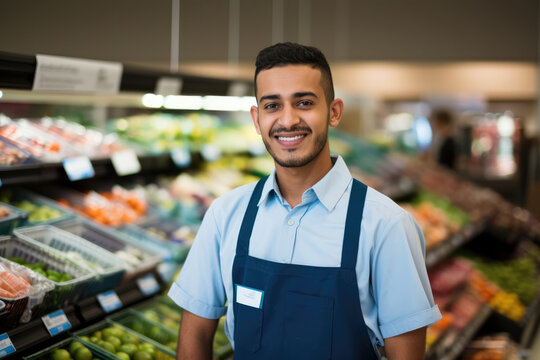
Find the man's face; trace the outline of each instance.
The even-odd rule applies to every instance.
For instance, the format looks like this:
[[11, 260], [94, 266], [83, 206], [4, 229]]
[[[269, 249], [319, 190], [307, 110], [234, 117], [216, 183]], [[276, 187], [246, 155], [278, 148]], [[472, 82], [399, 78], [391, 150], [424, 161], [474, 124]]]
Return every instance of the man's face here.
[[277, 163], [283, 167], [300, 167], [308, 164], [319, 156], [327, 146], [329, 118], [329, 109], [321, 83], [321, 72], [308, 65], [285, 65], [261, 71], [257, 77], [257, 92], [258, 108], [252, 108], [251, 114], [257, 131], [261, 136], [268, 151]]

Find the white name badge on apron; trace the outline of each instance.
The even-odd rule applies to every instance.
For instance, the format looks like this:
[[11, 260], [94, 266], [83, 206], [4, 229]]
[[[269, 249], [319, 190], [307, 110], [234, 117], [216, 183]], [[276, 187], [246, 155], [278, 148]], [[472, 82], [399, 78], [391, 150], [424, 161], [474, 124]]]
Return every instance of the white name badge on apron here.
[[237, 303], [256, 308], [262, 308], [262, 304], [264, 293], [264, 291], [259, 290], [243, 286], [236, 284], [236, 301]]

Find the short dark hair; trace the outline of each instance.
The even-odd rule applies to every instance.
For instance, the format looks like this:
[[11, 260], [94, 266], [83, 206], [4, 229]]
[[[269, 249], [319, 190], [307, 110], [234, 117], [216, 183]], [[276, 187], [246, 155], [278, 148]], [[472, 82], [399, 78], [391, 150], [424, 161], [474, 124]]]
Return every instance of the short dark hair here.
[[258, 53], [255, 64], [256, 68], [254, 78], [254, 82], [255, 96], [257, 96], [257, 76], [260, 71], [270, 69], [277, 66], [282, 66], [292, 64], [302, 64], [311, 65], [314, 69], [319, 69], [321, 73], [321, 85], [324, 91], [326, 99], [328, 104], [334, 100], [334, 91], [332, 77], [329, 65], [323, 53], [315, 47], [302, 45], [296, 43], [286, 42], [284, 43], [278, 43], [263, 49]]

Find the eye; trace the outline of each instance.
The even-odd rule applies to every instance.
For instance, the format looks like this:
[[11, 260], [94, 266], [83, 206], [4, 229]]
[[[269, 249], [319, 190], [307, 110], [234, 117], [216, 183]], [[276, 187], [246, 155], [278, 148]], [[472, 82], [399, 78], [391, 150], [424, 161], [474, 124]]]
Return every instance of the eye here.
[[313, 105], [313, 102], [309, 100], [302, 100], [297, 103], [297, 105], [300, 107], [307, 107]]
[[279, 108], [279, 105], [276, 103], [267, 103], [269, 104], [265, 104], [264, 107], [265, 110], [269, 110], [270, 111], [275, 110]]

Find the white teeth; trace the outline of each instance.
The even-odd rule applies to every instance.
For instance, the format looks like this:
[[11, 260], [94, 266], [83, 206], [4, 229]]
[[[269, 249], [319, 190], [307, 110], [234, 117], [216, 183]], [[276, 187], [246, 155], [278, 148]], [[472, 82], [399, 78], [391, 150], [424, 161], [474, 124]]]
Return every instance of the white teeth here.
[[306, 136], [304, 135], [297, 135], [299, 136], [289, 137], [278, 137], [278, 140], [283, 141], [294, 141], [302, 138]]

